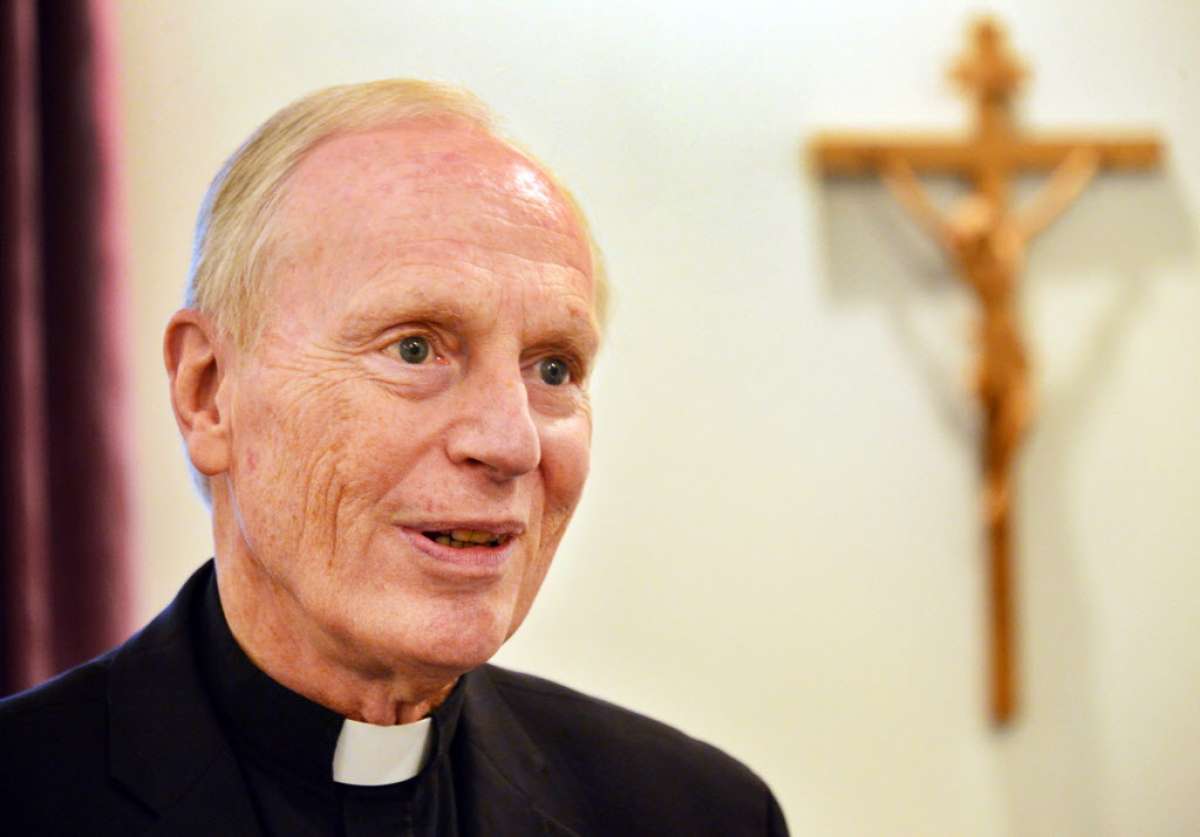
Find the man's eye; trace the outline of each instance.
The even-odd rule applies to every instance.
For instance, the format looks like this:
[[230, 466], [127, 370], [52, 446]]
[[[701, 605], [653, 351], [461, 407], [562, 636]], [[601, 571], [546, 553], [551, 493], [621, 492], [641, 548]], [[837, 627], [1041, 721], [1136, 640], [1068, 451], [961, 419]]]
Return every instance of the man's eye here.
[[538, 362], [538, 373], [544, 383], [553, 386], [558, 386], [570, 381], [570, 371], [566, 362], [560, 358], [546, 358]]
[[410, 336], [401, 340], [396, 344], [399, 355], [406, 362], [412, 364], [421, 364], [431, 355], [431, 347], [427, 338], [419, 336]]

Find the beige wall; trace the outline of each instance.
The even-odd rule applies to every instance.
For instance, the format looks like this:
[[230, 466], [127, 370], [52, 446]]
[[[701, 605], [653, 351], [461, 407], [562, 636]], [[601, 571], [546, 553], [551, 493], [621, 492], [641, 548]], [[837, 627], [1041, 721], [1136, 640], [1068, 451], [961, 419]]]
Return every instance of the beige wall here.
[[614, 324], [595, 387], [598, 418], [592, 483], [536, 609], [499, 658], [668, 720], [748, 761], [774, 786], [798, 835], [1185, 835], [1200, 824], [1200, 561], [1200, 272], [1196, 224], [1200, 185], [1200, 4], [1178, 0], [998, 4], [1037, 72], [1024, 114], [1037, 125], [1157, 125], [1170, 143], [1170, 164], [1158, 178], [1105, 177], [1032, 252], [1023, 308], [1038, 366], [1043, 412], [1020, 464], [1019, 546], [1025, 713], [1016, 729], [998, 736], [983, 721], [982, 594], [966, 369], [971, 307], [878, 186], [822, 187], [801, 169], [799, 143], [815, 128], [839, 123], [956, 126], [963, 112], [939, 72], [958, 48], [969, 8], [960, 2], [603, 2], [444, 0], [438, 3], [130, 0], [121, 7], [135, 302], [143, 612], [148, 618], [210, 550], [206, 518], [187, 481], [158, 363], [160, 329], [181, 296], [192, 218], [209, 176], [246, 133], [274, 108], [319, 85], [393, 75], [436, 77], [473, 87], [579, 192], [605, 248], [618, 291]]

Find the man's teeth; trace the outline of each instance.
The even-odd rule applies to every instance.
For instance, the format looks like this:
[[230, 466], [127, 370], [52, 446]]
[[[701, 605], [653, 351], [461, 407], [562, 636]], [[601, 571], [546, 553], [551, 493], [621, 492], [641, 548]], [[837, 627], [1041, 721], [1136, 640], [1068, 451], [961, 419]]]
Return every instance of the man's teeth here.
[[500, 537], [492, 533], [473, 530], [454, 530], [449, 534], [453, 540], [464, 542], [481, 543], [498, 540]]
[[492, 533], [473, 530], [452, 530], [448, 534], [443, 532], [430, 533], [430, 537], [438, 543], [447, 546], [462, 548], [479, 545], [498, 546], [507, 536]]

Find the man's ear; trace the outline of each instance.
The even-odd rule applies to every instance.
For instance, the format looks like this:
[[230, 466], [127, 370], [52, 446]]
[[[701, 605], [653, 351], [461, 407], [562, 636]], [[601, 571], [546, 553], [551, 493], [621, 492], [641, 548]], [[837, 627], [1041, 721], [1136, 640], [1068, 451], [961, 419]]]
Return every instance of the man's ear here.
[[219, 351], [219, 343], [215, 325], [209, 317], [196, 309], [186, 308], [176, 312], [168, 323], [164, 336], [164, 359], [170, 382], [170, 394], [176, 420], [191, 462], [200, 473], [211, 477], [226, 471], [231, 463], [231, 436], [228, 411], [228, 399], [221, 397], [227, 369]]

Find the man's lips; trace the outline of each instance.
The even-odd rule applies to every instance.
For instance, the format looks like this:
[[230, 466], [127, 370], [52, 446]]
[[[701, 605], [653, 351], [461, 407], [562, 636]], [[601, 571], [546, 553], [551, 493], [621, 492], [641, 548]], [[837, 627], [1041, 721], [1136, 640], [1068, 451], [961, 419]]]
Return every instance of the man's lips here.
[[517, 541], [524, 530], [523, 525], [513, 522], [456, 521], [407, 524], [402, 524], [398, 527], [417, 551], [443, 564], [467, 571], [493, 572], [499, 570], [515, 551]]

